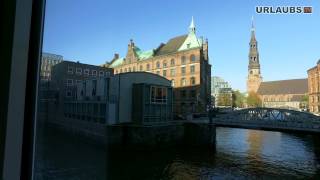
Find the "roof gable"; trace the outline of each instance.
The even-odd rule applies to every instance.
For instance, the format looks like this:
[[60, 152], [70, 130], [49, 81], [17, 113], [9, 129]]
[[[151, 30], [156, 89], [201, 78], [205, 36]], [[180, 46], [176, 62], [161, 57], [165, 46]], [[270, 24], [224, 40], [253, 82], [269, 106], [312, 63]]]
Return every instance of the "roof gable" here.
[[178, 50], [179, 51], [188, 50], [186, 49], [201, 47], [200, 43], [195, 34], [196, 33], [190, 32], [192, 33], [189, 33], [183, 44], [182, 44]]

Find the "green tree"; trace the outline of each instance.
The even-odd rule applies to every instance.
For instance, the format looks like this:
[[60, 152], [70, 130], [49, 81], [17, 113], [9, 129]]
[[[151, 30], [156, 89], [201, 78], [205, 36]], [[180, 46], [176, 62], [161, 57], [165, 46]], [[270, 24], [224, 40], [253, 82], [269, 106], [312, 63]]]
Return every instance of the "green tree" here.
[[260, 98], [257, 93], [253, 92], [251, 92], [248, 94], [247, 101], [247, 105], [250, 107], [260, 107], [262, 106], [262, 102]]
[[218, 100], [217, 105], [220, 106], [232, 106], [232, 97], [230, 96], [233, 96], [229, 93], [220, 93], [217, 99]]
[[232, 93], [232, 99], [233, 107], [238, 107], [242, 108], [246, 105], [245, 104], [246, 99], [244, 94], [243, 94], [238, 90], [234, 91]]
[[307, 109], [309, 101], [309, 97], [306, 93], [301, 99], [300, 103], [299, 107], [300, 105], [300, 109]]

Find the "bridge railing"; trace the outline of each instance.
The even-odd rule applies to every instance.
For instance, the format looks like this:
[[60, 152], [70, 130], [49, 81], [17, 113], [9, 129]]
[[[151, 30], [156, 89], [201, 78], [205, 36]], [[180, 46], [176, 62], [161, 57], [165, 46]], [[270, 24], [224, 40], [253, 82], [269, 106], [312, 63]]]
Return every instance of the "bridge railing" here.
[[221, 123], [248, 124], [252, 124], [265, 126], [290, 127], [302, 128], [319, 129], [320, 131], [320, 119], [319, 117], [309, 113], [292, 110], [285, 109], [267, 108], [249, 108], [247, 109], [237, 110], [227, 114], [220, 115], [220, 116], [214, 120]]

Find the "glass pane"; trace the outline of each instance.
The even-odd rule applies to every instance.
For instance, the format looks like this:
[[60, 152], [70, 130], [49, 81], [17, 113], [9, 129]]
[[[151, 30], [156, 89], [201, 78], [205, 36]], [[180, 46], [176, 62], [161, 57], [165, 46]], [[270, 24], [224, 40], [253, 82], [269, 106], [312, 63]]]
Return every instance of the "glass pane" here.
[[[256, 3], [226, 3], [219, 1], [200, 0], [196, 2], [160, 1], [141, 0], [137, 1], [103, 1], [47, 0], [41, 63], [36, 131], [34, 180], [48, 180], [133, 179], [142, 180], [170, 179], [277, 179], [315, 179], [320, 176], [319, 137], [308, 132], [319, 132], [319, 121], [320, 103], [319, 80], [320, 62], [314, 62], [319, 49], [319, 13], [306, 13], [282, 16], [263, 16], [256, 12]], [[257, 15], [257, 30], [255, 21], [249, 21], [252, 14]], [[276, 79], [270, 82], [261, 78]], [[287, 80], [283, 81], [277, 80], [284, 76]], [[291, 135], [286, 130], [295, 130]], [[210, 38], [211, 40], [210, 51], [208, 45]]]

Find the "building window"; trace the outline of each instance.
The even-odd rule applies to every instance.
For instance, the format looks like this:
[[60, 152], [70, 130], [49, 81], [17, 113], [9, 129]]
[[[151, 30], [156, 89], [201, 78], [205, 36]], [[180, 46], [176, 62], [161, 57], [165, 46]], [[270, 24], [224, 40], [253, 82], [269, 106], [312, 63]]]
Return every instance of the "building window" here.
[[[106, 71], [105, 74], [106, 77], [110, 77], [110, 72]], [[118, 72], [117, 70], [116, 72]]]
[[89, 75], [89, 69], [84, 69], [84, 75]]
[[76, 68], [76, 74], [81, 75], [82, 73], [82, 69], [80, 68]]
[[185, 78], [181, 78], [181, 86], [185, 86], [186, 84], [186, 79]]
[[170, 70], [170, 76], [175, 76], [175, 69], [173, 68], [171, 69]]
[[190, 57], [190, 62], [195, 62], [196, 60], [195, 54], [194, 56], [193, 53]]
[[140, 69], [138, 70], [143, 71], [143, 65], [140, 65]]
[[186, 58], [187, 57], [183, 56], [181, 58], [181, 64], [186, 64]]
[[92, 74], [93, 76], [97, 76], [97, 71], [96, 70], [92, 70]]
[[195, 85], [196, 83], [195, 77], [191, 77], [190, 79], [190, 83], [191, 85]]
[[127, 68], [125, 68], [124, 72], [127, 72]]
[[99, 71], [99, 76], [102, 77], [104, 76], [104, 72], [103, 71]]
[[160, 71], [158, 70], [157, 69], [156, 74], [160, 75]]
[[173, 59], [170, 60], [170, 65], [173, 66], [175, 65], [175, 60]]
[[191, 65], [190, 68], [190, 73], [193, 74], [195, 73], [195, 65]]
[[129, 67], [129, 72], [131, 72], [131, 67]]
[[73, 80], [71, 79], [67, 79], [67, 86], [72, 86], [73, 84]]
[[174, 88], [175, 84], [175, 80], [173, 78], [171, 81], [171, 84]]
[[137, 71], [136, 70], [135, 65], [133, 68], [133, 72]]
[[80, 80], [76, 80], [76, 84], [81, 84], [83, 82]]
[[151, 93], [150, 92], [151, 96], [151, 103], [153, 103], [166, 104], [167, 102], [167, 89], [168, 88], [164, 87], [151, 86], [151, 91], [150, 89]]
[[150, 64], [147, 64], [147, 71], [150, 71]]
[[186, 71], [186, 67], [181, 67], [181, 75], [185, 75]]
[[167, 75], [167, 70], [163, 70], [163, 76], [166, 77]]
[[163, 68], [166, 68], [167, 66], [167, 62], [165, 60], [163, 63]]
[[68, 72], [69, 74], [73, 74], [73, 69], [75, 69], [71, 66], [68, 66]]
[[72, 96], [72, 92], [69, 90], [67, 90], [66, 93], [66, 97], [71, 97]]
[[120, 71], [121, 74], [123, 72], [121, 68]]
[[156, 64], [156, 67], [159, 68], [160, 68], [160, 64], [159, 60]]
[[97, 80], [93, 80], [92, 83], [92, 93], [91, 91], [92, 95], [92, 96], [96, 96], [97, 84]]

